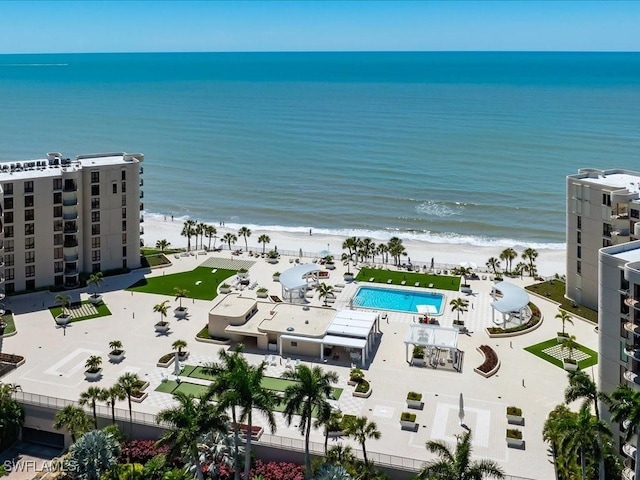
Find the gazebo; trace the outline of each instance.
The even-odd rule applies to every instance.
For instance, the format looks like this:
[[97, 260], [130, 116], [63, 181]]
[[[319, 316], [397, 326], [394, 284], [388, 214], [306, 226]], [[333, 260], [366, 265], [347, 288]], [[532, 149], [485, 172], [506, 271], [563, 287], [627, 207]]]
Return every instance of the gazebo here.
[[502, 320], [503, 328], [506, 328], [506, 323], [514, 317], [520, 319], [521, 322], [528, 315], [530, 315], [530, 310], [528, 306], [529, 302], [529, 296], [525, 289], [504, 281], [495, 284], [492, 289], [492, 296], [494, 300], [491, 304], [492, 310], [492, 320], [494, 324], [498, 324], [495, 320], [495, 311], [502, 313]]
[[321, 270], [318, 265], [312, 263], [297, 265], [281, 273], [279, 280], [281, 284], [282, 292], [282, 297], [292, 303], [294, 292], [298, 292], [300, 298], [304, 298], [305, 292], [311, 288], [315, 288], [318, 284], [317, 272]]
[[409, 353], [409, 345], [425, 347], [428, 356], [432, 364], [436, 365], [440, 359], [441, 352], [448, 352], [454, 367], [459, 371], [459, 362], [460, 358], [457, 346], [458, 336], [459, 332], [457, 328], [444, 327], [436, 325], [413, 323], [408, 325], [404, 341], [406, 349], [406, 361], [410, 362]]

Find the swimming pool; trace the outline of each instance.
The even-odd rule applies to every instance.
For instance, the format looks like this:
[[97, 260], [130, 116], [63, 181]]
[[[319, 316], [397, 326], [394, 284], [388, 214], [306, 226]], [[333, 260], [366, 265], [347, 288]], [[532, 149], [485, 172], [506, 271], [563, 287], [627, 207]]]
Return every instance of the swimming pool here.
[[366, 308], [379, 309], [394, 310], [412, 313], [427, 313], [433, 315], [438, 315], [442, 314], [442, 308], [444, 301], [444, 295], [437, 293], [427, 293], [417, 292], [399, 289], [392, 289], [365, 287], [360, 287], [353, 298], [353, 306]]

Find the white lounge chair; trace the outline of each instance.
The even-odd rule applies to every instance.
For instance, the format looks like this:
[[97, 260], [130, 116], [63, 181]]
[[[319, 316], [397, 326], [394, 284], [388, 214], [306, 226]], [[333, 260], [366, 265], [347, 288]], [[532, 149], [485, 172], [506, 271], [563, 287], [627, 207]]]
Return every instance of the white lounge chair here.
[[300, 359], [296, 359], [295, 364], [295, 368], [298, 368], [300, 366], [301, 362], [301, 360]]
[[406, 285], [406, 281], [404, 280], [402, 281], [401, 282], [402, 287], [403, 286]]
[[387, 284], [392, 284], [393, 280], [392, 279], [388, 279], [387, 282]]
[[271, 355], [270, 358], [270, 364], [274, 366], [277, 364], [276, 357], [275, 355]]
[[430, 288], [434, 288], [434, 284], [432, 283], [431, 283], [427, 286]]
[[289, 358], [287, 358], [285, 362], [285, 368], [292, 368], [291, 363], [291, 359]]
[[370, 277], [368, 281], [370, 282], [374, 282], [375, 278], [374, 277]]
[[420, 285], [420, 282], [415, 282], [414, 286], [417, 287], [421, 286]]

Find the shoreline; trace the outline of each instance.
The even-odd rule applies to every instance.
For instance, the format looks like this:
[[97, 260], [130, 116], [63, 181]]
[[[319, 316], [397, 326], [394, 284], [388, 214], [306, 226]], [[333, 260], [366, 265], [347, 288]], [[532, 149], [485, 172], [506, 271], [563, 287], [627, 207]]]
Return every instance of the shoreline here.
[[[500, 253], [509, 245], [480, 246], [467, 243], [437, 243], [409, 238], [398, 231], [396, 236], [402, 239], [407, 252], [407, 259], [416, 264], [430, 264], [432, 257], [436, 268], [456, 266], [463, 262], [474, 262], [480, 270], [487, 270], [486, 263], [490, 257], [499, 258]], [[342, 242], [351, 235], [328, 235], [311, 230], [311, 236], [308, 229], [303, 232], [289, 232], [255, 228], [251, 226], [251, 236], [247, 238], [248, 249], [254, 251], [263, 251], [263, 245], [258, 243], [258, 238], [265, 233], [271, 240], [266, 246], [266, 251], [276, 248], [282, 253], [297, 256], [300, 250], [307, 256], [321, 257], [328, 251], [338, 259], [343, 253]], [[184, 221], [183, 217], [171, 219], [170, 214], [166, 218], [156, 214], [145, 215], [143, 240], [146, 247], [155, 247], [156, 241], [164, 239], [170, 242], [170, 248], [187, 248], [187, 238], [180, 235]], [[536, 262], [539, 275], [544, 277], [558, 274], [563, 275], [566, 271], [566, 248], [537, 248], [534, 244], [530, 245], [539, 253]], [[211, 246], [221, 247], [228, 252], [228, 245], [220, 243], [220, 238], [229, 231], [237, 236], [236, 224], [221, 226], [214, 222], [218, 238], [211, 241]], [[518, 253], [518, 258], [513, 261], [513, 266], [523, 259], [519, 257], [527, 246], [519, 245], [511, 245]], [[232, 244], [232, 249], [245, 249], [244, 238], [239, 237], [237, 243]], [[389, 238], [380, 238], [372, 235], [368, 237], [376, 243], [386, 242]], [[209, 246], [209, 239], [204, 236], [203, 241], [205, 246]], [[202, 249], [198, 236], [198, 249]], [[195, 244], [192, 236], [192, 251]], [[376, 263], [380, 262], [378, 255]]]

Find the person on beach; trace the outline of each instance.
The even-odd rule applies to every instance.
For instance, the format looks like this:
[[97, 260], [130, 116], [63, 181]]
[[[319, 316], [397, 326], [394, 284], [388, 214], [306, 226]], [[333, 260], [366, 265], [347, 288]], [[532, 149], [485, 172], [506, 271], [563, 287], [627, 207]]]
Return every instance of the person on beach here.
[[309, 236], [312, 236], [312, 229], [310, 229], [309, 232]]

